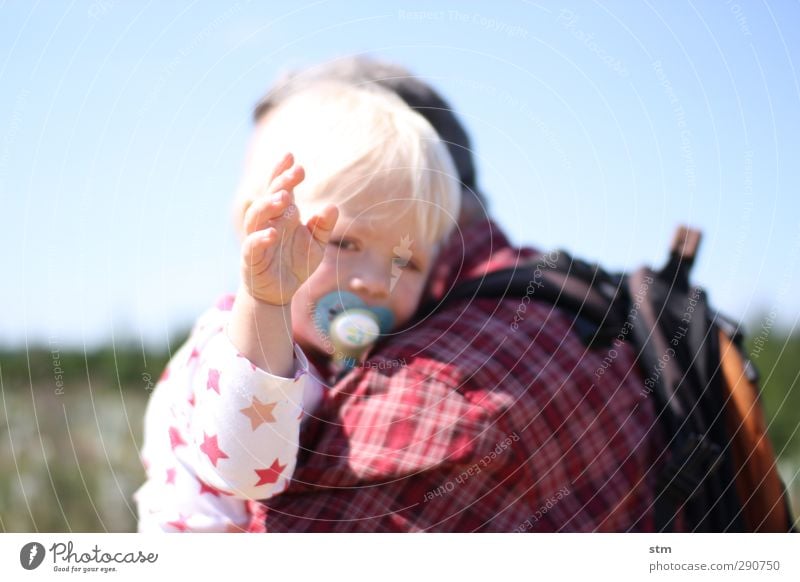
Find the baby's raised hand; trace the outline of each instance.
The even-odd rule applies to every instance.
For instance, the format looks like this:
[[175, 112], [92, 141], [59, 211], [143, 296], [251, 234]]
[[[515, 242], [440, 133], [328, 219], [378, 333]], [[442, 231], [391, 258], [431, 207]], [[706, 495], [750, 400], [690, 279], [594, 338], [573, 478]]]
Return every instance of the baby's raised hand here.
[[338, 217], [338, 208], [331, 204], [325, 207], [320, 214], [312, 216], [304, 226], [300, 221], [299, 212], [294, 203], [294, 188], [306, 177], [302, 166], [296, 165], [292, 154], [287, 154], [275, 169], [265, 192], [251, 204], [244, 216], [245, 237], [242, 247], [242, 281], [252, 298], [273, 305], [287, 305], [299, 287], [311, 275], [321, 262], [325, 248]]

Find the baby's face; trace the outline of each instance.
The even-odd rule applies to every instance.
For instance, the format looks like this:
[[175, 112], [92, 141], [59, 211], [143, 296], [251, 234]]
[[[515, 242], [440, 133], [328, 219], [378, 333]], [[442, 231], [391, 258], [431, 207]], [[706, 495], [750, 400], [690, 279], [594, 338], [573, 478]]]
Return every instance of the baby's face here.
[[304, 350], [322, 355], [329, 354], [331, 349], [324, 330], [320, 330], [314, 320], [314, 314], [318, 301], [330, 293], [350, 292], [356, 295], [370, 307], [382, 307], [391, 310], [396, 328], [408, 322], [418, 307], [434, 258], [434, 250], [416, 237], [413, 222], [407, 219], [393, 220], [383, 207], [379, 217], [372, 213], [349, 212], [347, 208], [340, 206], [340, 214], [321, 264], [306, 282], [299, 288], [292, 301], [293, 330], [295, 339]]

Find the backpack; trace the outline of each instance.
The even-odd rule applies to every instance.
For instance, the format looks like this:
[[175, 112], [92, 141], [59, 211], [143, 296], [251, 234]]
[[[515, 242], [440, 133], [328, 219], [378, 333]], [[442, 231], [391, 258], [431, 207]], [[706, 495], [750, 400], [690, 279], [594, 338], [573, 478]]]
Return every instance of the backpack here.
[[701, 238], [700, 232], [686, 227], [678, 227], [667, 264], [656, 272], [646, 266], [632, 273], [610, 274], [598, 266], [574, 259], [564, 251], [527, 259], [513, 268], [493, 272], [483, 278], [464, 282], [452, 289], [447, 299], [528, 297], [567, 310], [573, 316], [574, 326], [586, 346], [611, 350], [622, 341], [632, 343], [643, 380], [643, 391], [654, 398], [657, 420], [668, 443], [659, 460], [654, 512], [657, 532], [673, 531], [679, 514], [684, 530], [708, 532], [780, 532], [795, 531], [783, 484], [777, 471], [775, 454], [767, 436], [756, 370], [745, 354], [740, 325], [711, 308], [704, 290], [689, 283], [689, 275]]

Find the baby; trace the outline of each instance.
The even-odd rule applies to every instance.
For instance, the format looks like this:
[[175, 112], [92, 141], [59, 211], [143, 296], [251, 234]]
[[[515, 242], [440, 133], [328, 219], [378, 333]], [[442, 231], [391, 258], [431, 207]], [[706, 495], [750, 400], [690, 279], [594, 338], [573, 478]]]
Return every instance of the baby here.
[[235, 298], [227, 297], [198, 320], [188, 340], [171, 360], [148, 403], [142, 457], [147, 473], [147, 482], [134, 494], [139, 513], [139, 531], [242, 531], [248, 527], [250, 502], [279, 494], [288, 484], [295, 467], [303, 412], [313, 413], [325, 384], [365, 358], [378, 335], [386, 341], [413, 318], [437, 253], [455, 225], [459, 213], [460, 191], [451, 157], [429, 124], [391, 93], [323, 82], [286, 99], [262, 120], [251, 147], [249, 164], [237, 199], [236, 214], [242, 240], [241, 284]]

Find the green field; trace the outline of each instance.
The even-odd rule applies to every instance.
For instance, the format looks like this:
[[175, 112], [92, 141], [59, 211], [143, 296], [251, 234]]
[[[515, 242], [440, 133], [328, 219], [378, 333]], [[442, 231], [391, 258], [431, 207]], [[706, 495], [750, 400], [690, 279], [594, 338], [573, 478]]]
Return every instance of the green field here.
[[[136, 514], [131, 495], [145, 478], [137, 455], [142, 442], [142, 417], [151, 388], [168, 358], [167, 353], [145, 353], [133, 347], [109, 348], [87, 354], [56, 352], [47, 347], [26, 352], [0, 352], [0, 532], [122, 532], [135, 531]], [[797, 379], [800, 368], [800, 336], [788, 337], [775, 332], [749, 349], [762, 376], [763, 394], [770, 434], [779, 456], [781, 472], [789, 487], [796, 514], [800, 506], [800, 392]]]
[[142, 420], [148, 396], [167, 359], [167, 354], [149, 354], [133, 349], [102, 350], [89, 354], [54, 352], [46, 348], [23, 353], [3, 353], [0, 357], [2, 388], [0, 428], [0, 530], [8, 532], [104, 531], [119, 532], [135, 531], [136, 517], [131, 495], [144, 479], [138, 452], [142, 442]]

